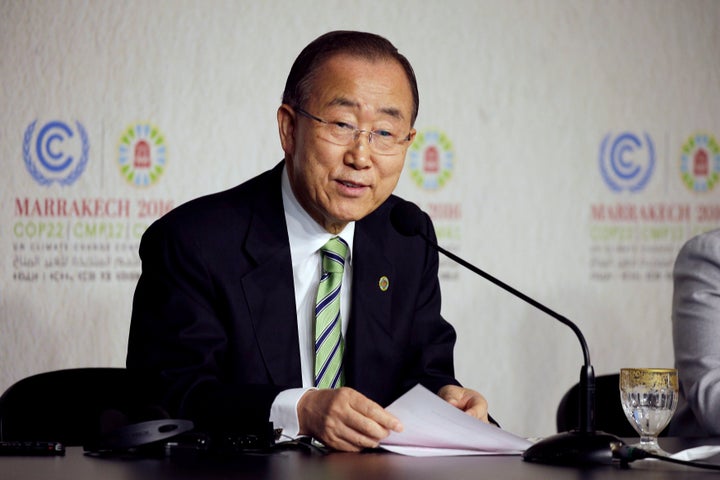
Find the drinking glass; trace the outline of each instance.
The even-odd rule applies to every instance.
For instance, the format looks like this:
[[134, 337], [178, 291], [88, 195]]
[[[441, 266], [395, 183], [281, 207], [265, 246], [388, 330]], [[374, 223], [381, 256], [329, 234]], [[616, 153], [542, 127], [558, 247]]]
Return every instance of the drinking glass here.
[[676, 369], [662, 368], [622, 368], [620, 372], [620, 383], [619, 387], [622, 407], [628, 420], [640, 436], [640, 442], [633, 446], [655, 454], [668, 456], [669, 455], [658, 446], [657, 435], [666, 427], [674, 413], [678, 402], [678, 378]]

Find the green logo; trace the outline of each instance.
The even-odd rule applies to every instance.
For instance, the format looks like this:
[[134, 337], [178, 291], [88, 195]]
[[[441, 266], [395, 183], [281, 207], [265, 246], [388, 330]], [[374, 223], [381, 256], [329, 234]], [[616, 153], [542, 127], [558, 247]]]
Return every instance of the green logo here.
[[156, 183], [165, 170], [167, 158], [167, 151], [164, 136], [157, 127], [146, 123], [139, 123], [126, 128], [120, 139], [118, 161], [121, 173], [126, 180], [133, 185], [140, 187], [146, 187]]
[[692, 191], [701, 192], [711, 191], [715, 186], [720, 178], [720, 147], [716, 139], [712, 135], [706, 134], [697, 134], [688, 138], [688, 139], [682, 147], [681, 162], [681, 177], [684, 184]]
[[443, 188], [451, 177], [454, 166], [454, 154], [452, 142], [444, 133], [436, 130], [426, 130], [417, 134], [414, 142], [409, 150], [409, 163], [410, 175], [414, 182], [420, 187], [427, 190], [437, 190]]

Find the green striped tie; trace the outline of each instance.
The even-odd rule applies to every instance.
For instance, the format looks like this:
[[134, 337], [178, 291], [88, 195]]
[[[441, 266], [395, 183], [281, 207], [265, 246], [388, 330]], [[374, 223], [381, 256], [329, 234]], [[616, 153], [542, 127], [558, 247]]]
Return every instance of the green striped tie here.
[[322, 274], [318, 290], [315, 312], [315, 354], [314, 383], [316, 388], [337, 388], [344, 385], [343, 361], [344, 344], [342, 334], [340, 312], [340, 293], [345, 261], [348, 251], [348, 244], [339, 237], [333, 237], [321, 248], [322, 260]]

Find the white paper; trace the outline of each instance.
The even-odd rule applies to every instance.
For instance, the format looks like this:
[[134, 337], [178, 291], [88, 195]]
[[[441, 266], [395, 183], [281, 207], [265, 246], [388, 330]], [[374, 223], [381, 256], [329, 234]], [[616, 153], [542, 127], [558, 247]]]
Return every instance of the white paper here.
[[711, 457], [720, 453], [720, 446], [714, 445], [716, 446], [701, 446], [688, 449], [678, 452], [669, 456], [672, 457], [670, 458], [687, 461], [692, 461]]
[[429, 391], [418, 384], [386, 409], [400, 420], [404, 428], [402, 432], [393, 432], [379, 444], [382, 448], [397, 453], [414, 456], [496, 455], [519, 455], [533, 443], [490, 424], [485, 423], [465, 413]]

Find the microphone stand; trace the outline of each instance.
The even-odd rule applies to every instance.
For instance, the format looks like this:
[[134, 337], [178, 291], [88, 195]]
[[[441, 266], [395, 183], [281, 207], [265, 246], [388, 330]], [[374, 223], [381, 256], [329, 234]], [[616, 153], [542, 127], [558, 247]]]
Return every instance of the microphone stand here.
[[580, 397], [579, 412], [579, 428], [547, 437], [528, 448], [522, 455], [525, 461], [558, 465], [582, 465], [602, 463], [612, 463], [613, 458], [611, 445], [621, 445], [625, 443], [614, 435], [595, 430], [595, 375], [586, 341], [580, 329], [570, 320], [505, 283], [441, 247], [422, 232], [416, 231], [424, 240], [446, 256], [571, 328], [580, 342], [584, 360], [580, 373], [579, 388]]

